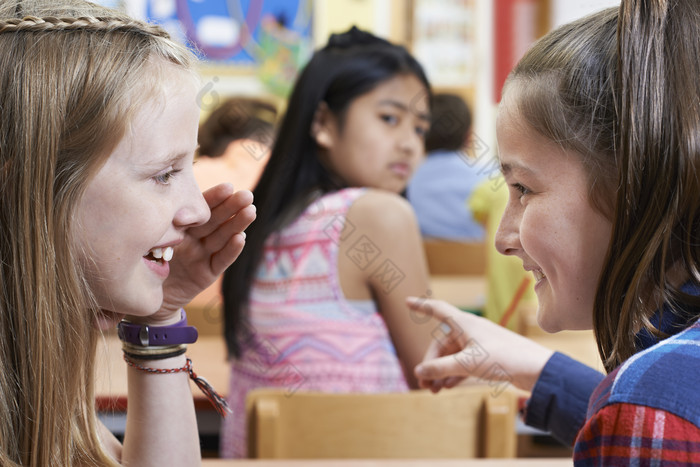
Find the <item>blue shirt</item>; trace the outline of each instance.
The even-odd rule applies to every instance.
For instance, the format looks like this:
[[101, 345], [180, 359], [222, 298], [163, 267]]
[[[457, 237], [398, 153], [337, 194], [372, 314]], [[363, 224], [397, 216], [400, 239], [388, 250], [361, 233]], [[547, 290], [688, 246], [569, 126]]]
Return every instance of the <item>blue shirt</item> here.
[[[604, 379], [604, 375], [571, 358], [557, 352], [549, 360], [538, 378], [527, 406], [525, 421], [527, 425], [549, 432], [554, 438], [567, 445], [573, 445], [578, 432], [584, 424], [587, 414], [589, 401], [596, 388]], [[678, 313], [673, 313], [665, 306], [663, 314], [657, 313], [652, 322], [663, 331], [670, 334], [676, 334], [688, 325], [689, 320], [700, 315], [700, 308], [688, 307]], [[637, 335], [637, 349], [641, 350], [655, 345], [659, 341], [644, 330]], [[689, 295], [700, 296], [700, 287], [691, 283], [685, 283], [680, 290]], [[660, 326], [658, 316], [662, 314]]]
[[484, 241], [484, 229], [473, 217], [466, 204], [468, 199], [480, 182], [486, 179], [486, 175], [478, 165], [470, 160], [464, 152], [456, 151], [436, 151], [430, 153], [411, 179], [407, 188], [407, 197], [414, 209], [423, 236], [460, 241]]

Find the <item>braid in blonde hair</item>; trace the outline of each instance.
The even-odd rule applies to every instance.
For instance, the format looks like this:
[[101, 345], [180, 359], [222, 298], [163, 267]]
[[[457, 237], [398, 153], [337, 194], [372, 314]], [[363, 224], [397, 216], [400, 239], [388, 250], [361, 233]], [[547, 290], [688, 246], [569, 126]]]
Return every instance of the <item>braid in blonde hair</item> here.
[[69, 18], [26, 16], [22, 18], [11, 18], [0, 21], [0, 33], [10, 33], [26, 31], [31, 32], [56, 31], [71, 31], [75, 30], [88, 31], [128, 32], [145, 34], [159, 37], [170, 38], [169, 34], [163, 29], [156, 25], [130, 19], [124, 19], [112, 17], [92, 17], [86, 16], [75, 18]]

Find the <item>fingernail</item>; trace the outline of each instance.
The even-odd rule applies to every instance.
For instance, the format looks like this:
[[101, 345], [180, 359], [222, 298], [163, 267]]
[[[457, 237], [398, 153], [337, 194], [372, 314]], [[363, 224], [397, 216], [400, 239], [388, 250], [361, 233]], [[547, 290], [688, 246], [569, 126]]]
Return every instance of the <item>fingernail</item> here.
[[415, 376], [418, 378], [422, 378], [424, 375], [424, 370], [422, 366], [423, 365], [419, 365], [415, 367], [414, 372]]
[[247, 233], [243, 232], [238, 233], [245, 239], [246, 239], [246, 234]]

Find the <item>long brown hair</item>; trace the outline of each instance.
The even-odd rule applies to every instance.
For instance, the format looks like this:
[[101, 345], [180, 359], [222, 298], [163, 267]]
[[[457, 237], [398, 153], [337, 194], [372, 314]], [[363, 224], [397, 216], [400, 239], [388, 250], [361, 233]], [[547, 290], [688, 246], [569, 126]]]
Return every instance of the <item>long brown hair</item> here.
[[695, 284], [700, 281], [700, 112], [700, 64], [700, 3], [696, 0], [655, 0], [651, 1], [622, 1], [617, 33], [619, 53], [619, 122], [618, 129], [619, 187], [617, 193], [617, 206], [608, 260], [603, 270], [594, 313], [594, 327], [601, 356], [609, 372], [634, 353], [634, 332], [642, 327], [653, 330], [649, 318], [661, 302], [675, 309], [678, 303], [698, 304], [697, 298], [684, 295], [669, 273], [673, 270], [687, 271]]
[[0, 465], [109, 465], [115, 463], [103, 450], [97, 432], [94, 403], [93, 362], [99, 333], [94, 325], [97, 309], [82, 271], [76, 246], [73, 212], [89, 180], [123, 136], [139, 100], [155, 92], [152, 62], [164, 60], [190, 70], [190, 52], [170, 41], [161, 29], [136, 21], [104, 8], [81, 2], [56, 2], [48, 1], [0, 2], [0, 245]]
[[612, 221], [613, 229], [594, 304], [593, 326], [601, 357], [607, 370], [611, 370], [635, 353], [635, 334], [643, 328], [662, 338], [649, 319], [663, 303], [676, 311], [681, 303], [697, 305], [699, 299], [682, 293], [678, 282], [669, 276], [669, 271], [686, 271], [695, 283], [700, 283], [700, 195], [698, 139], [700, 134], [699, 50], [700, 4], [697, 0], [623, 0], [619, 9], [608, 9], [559, 28], [541, 39], [524, 57], [510, 75], [506, 87], [518, 86], [518, 111], [535, 131], [580, 155], [589, 173], [591, 204]]

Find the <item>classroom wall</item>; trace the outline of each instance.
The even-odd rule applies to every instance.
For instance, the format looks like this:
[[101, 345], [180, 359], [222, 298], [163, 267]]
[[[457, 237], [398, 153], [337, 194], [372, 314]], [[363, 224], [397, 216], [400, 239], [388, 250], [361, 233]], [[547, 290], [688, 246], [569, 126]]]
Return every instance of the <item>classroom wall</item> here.
[[620, 5], [620, 0], [580, 0], [576, 1], [566, 0], [553, 0], [551, 8], [552, 27], [556, 27], [602, 9], [609, 7], [616, 7]]
[[[331, 33], [347, 30], [353, 24], [409, 48], [424, 65], [437, 92], [452, 92], [463, 96], [474, 112], [475, 131], [481, 146], [478, 150], [493, 153], [495, 144], [494, 115], [503, 82], [509, 71], [532, 42], [552, 28], [602, 8], [619, 5], [619, 0], [299, 0], [299, 5], [307, 5], [311, 16], [311, 37], [307, 55], [326, 42]], [[262, 81], [255, 64], [231, 66], [228, 62], [214, 60], [201, 63], [202, 89], [198, 97], [203, 117], [224, 98], [231, 95], [261, 96], [274, 100], [284, 107], [286, 94], [271, 89]], [[156, 12], [176, 12], [184, 4], [201, 9], [203, 2], [196, 0], [181, 2], [174, 0], [101, 0], [104, 4], [121, 7], [133, 15], [143, 17]], [[273, 5], [276, 0], [242, 0], [237, 3], [241, 17], [264, 3]], [[236, 2], [219, 0], [224, 11]], [[228, 19], [234, 23], [236, 14], [232, 13]], [[208, 0], [207, 5], [216, 5], [216, 1]]]
[[345, 31], [354, 25], [360, 28], [372, 31], [377, 35], [392, 41], [402, 43], [406, 43], [406, 25], [407, 13], [405, 0], [314, 0], [314, 47], [320, 47], [326, 42], [331, 33]]

